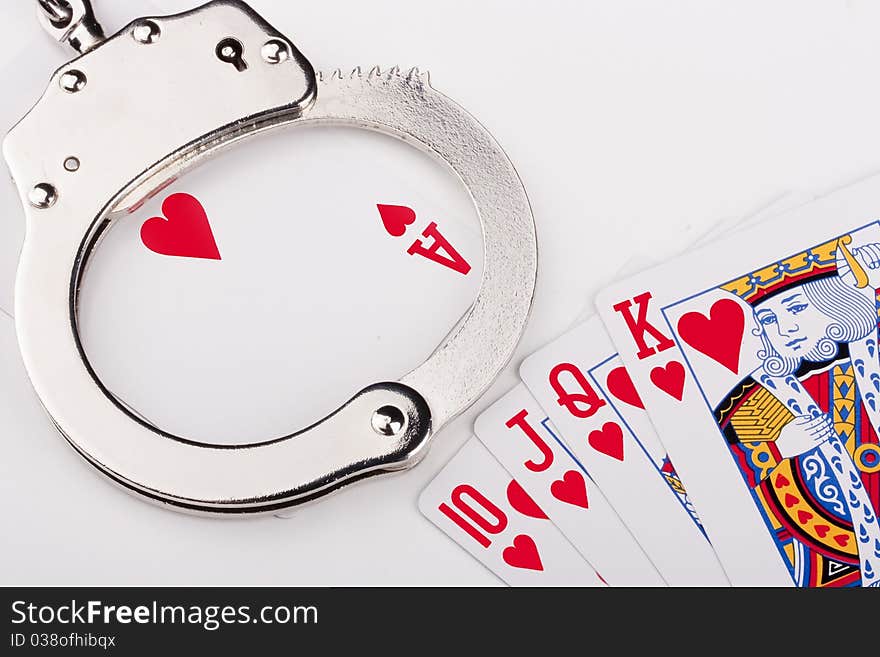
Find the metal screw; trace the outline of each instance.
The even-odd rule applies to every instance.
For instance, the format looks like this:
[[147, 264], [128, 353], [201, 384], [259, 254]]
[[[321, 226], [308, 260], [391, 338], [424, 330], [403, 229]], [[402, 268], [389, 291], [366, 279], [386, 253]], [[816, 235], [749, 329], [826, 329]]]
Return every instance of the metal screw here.
[[38, 183], [32, 189], [28, 194], [28, 200], [33, 207], [40, 209], [45, 209], [51, 207], [56, 201], [58, 196], [56, 188], [52, 185], [48, 183]]
[[85, 75], [83, 72], [74, 69], [66, 72], [61, 75], [59, 79], [59, 84], [61, 88], [70, 93], [77, 93], [85, 87], [87, 80]]
[[278, 64], [288, 59], [290, 55], [289, 46], [280, 39], [271, 39], [264, 44], [261, 50], [261, 56], [268, 64]]
[[394, 406], [386, 405], [375, 411], [371, 419], [371, 424], [374, 431], [380, 435], [391, 436], [400, 434], [403, 430], [406, 420], [404, 413], [398, 408]]
[[161, 35], [161, 30], [158, 24], [153, 21], [144, 19], [138, 22], [133, 28], [131, 33], [134, 40], [141, 44], [148, 45], [156, 42]]
[[65, 159], [63, 165], [65, 170], [69, 172], [73, 172], [77, 171], [80, 167], [80, 160], [76, 157], [72, 156]]

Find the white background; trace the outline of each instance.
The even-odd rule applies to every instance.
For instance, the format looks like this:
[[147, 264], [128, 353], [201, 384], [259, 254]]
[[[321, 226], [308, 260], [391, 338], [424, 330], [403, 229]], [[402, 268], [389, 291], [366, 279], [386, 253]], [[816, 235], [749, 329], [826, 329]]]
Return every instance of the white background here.
[[[468, 108], [502, 143], [522, 176], [534, 208], [540, 243], [540, 278], [533, 316], [518, 354], [504, 376], [480, 402], [440, 434], [426, 460], [412, 472], [365, 483], [293, 514], [290, 519], [219, 520], [192, 518], [151, 507], [107, 485], [53, 433], [21, 379], [8, 321], [0, 329], [4, 391], [0, 495], [4, 520], [0, 583], [162, 584], [492, 584], [498, 581], [417, 513], [417, 494], [470, 434], [474, 415], [514, 384], [518, 361], [569, 327], [599, 289], [633, 255], [643, 251], [656, 261], [679, 251], [723, 217], [746, 215], [790, 188], [823, 191], [875, 172], [880, 164], [880, 132], [877, 128], [880, 4], [868, 1], [584, 1], [411, 3], [253, 0], [253, 5], [276, 27], [288, 34], [318, 69], [418, 65], [431, 71], [433, 85]], [[30, 1], [5, 2], [0, 34], [5, 55], [36, 70], [7, 78], [0, 111], [7, 125], [26, 109], [64, 53], [39, 31]], [[23, 219], [6, 191], [2, 212], [0, 271], [10, 273]], [[110, 32], [142, 12], [140, 2], [94, 1]], [[393, 362], [399, 368], [428, 347], [414, 336], [413, 343], [376, 346], [406, 355]], [[188, 9], [188, 0], [152, 0], [153, 7]], [[10, 292], [7, 281], [0, 298], [6, 308]], [[338, 193], [337, 183], [328, 180], [327, 194]], [[340, 275], [353, 275], [339, 262]]]

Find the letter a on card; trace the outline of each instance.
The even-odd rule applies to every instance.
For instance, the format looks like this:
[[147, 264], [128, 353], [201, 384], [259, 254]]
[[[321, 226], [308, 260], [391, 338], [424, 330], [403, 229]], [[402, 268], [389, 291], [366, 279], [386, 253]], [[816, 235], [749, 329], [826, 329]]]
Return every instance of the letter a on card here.
[[459, 273], [465, 276], [471, 270], [471, 266], [458, 252], [442, 234], [437, 227], [436, 222], [431, 222], [423, 231], [422, 236], [434, 240], [427, 246], [418, 238], [406, 251], [411, 255], [419, 255]]

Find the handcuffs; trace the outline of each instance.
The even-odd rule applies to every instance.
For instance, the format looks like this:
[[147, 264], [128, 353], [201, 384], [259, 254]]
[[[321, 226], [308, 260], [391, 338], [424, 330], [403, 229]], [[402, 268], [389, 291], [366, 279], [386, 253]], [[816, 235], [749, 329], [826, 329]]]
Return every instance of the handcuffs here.
[[[306, 502], [367, 476], [410, 468], [424, 456], [432, 435], [479, 398], [511, 358], [528, 318], [536, 281], [537, 253], [534, 220], [524, 188], [508, 158], [489, 133], [463, 109], [431, 87], [426, 72], [398, 70], [318, 74], [293, 44], [242, 1], [217, 0], [176, 16], [141, 18], [106, 39], [88, 0], [37, 0], [39, 19], [46, 30], [81, 54], [55, 72], [43, 97], [4, 139], [4, 153], [25, 210], [27, 229], [16, 278], [15, 317], [20, 350], [33, 387], [58, 430], [85, 459], [123, 488], [173, 508], [205, 513], [236, 514], [268, 512]], [[480, 290], [473, 306], [426, 361], [398, 381], [369, 384], [336, 411], [300, 432], [254, 444], [214, 445], [171, 435], [130, 412], [99, 380], [86, 357], [77, 332], [77, 293], [89, 256], [112, 221], [131, 212], [192, 167], [248, 137], [287, 126], [349, 125], [392, 135], [418, 147], [447, 164], [469, 190], [481, 222], [485, 261]]]

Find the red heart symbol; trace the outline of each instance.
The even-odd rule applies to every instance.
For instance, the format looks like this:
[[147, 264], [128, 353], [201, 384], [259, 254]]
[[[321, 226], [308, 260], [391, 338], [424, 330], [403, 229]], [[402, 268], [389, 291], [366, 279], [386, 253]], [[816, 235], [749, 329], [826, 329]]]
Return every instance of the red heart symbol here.
[[799, 498], [795, 496], [790, 493], [786, 493], [784, 500], [785, 505], [788, 509], [795, 505], [799, 502]]
[[378, 209], [384, 226], [387, 232], [394, 237], [399, 237], [404, 235], [408, 226], [414, 222], [416, 218], [416, 213], [410, 208], [405, 206], [376, 204]]
[[797, 514], [798, 515], [798, 519], [801, 524], [804, 524], [814, 517], [812, 513], [804, 510], [799, 510]]
[[844, 547], [846, 546], [850, 539], [850, 536], [846, 534], [838, 534], [833, 537], [835, 541], [839, 546]]
[[775, 487], [778, 489], [790, 485], [790, 481], [783, 475], [779, 474], [775, 481]]
[[814, 529], [820, 538], [824, 538], [830, 530], [830, 527], [827, 525], [815, 525]]
[[509, 565], [516, 568], [527, 569], [539, 571], [543, 571], [543, 566], [535, 543], [533, 539], [527, 535], [521, 534], [515, 537], [512, 545], [505, 548], [502, 554], [504, 561]]
[[507, 496], [510, 503], [513, 508], [522, 514], [533, 518], [542, 519], [547, 519], [546, 515], [543, 511], [521, 486], [518, 482], [512, 479], [507, 488]]
[[588, 441], [591, 446], [598, 451], [604, 454], [620, 461], [624, 461], [623, 435], [621, 427], [615, 422], [606, 422], [601, 429], [591, 431], [588, 437]]
[[606, 383], [610, 393], [622, 401], [640, 409], [645, 409], [644, 405], [637, 391], [627, 370], [622, 365], [610, 371], [606, 379]]
[[578, 472], [570, 469], [562, 478], [552, 482], [550, 489], [552, 495], [559, 500], [585, 509], [589, 508], [586, 486], [583, 476]]
[[655, 386], [677, 400], [682, 401], [685, 378], [685, 371], [683, 365], [677, 361], [672, 361], [664, 366], [657, 366], [651, 370], [650, 377]]
[[698, 312], [688, 312], [681, 317], [678, 323], [678, 333], [687, 344], [719, 363], [735, 374], [738, 373], [740, 351], [745, 322], [743, 310], [739, 303], [731, 299], [721, 299], [712, 304], [708, 317]]
[[206, 212], [200, 202], [194, 197], [185, 193], [175, 193], [166, 198], [162, 205], [162, 210], [165, 217], [152, 217], [143, 223], [140, 233], [143, 244], [152, 251], [164, 255], [220, 260], [221, 257], [214, 238]]

